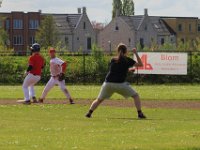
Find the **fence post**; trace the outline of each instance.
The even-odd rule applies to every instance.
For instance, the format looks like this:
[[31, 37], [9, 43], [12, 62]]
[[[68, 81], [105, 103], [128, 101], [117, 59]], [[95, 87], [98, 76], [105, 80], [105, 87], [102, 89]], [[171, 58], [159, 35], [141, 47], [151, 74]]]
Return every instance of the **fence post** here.
[[193, 83], [192, 78], [193, 66], [192, 59], [193, 61], [192, 56], [192, 51], [189, 52], [190, 62], [190, 75], [191, 83]]
[[85, 84], [85, 51], [83, 49], [83, 84]]

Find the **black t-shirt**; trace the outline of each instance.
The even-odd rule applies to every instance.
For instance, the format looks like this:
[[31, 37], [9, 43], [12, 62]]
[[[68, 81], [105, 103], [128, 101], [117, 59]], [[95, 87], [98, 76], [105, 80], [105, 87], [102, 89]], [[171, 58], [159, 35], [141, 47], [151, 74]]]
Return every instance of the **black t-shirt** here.
[[124, 57], [119, 60], [118, 60], [115, 58], [111, 59], [111, 61], [109, 65], [109, 71], [106, 77], [105, 81], [108, 82], [117, 83], [121, 83], [125, 82], [127, 76], [128, 70], [131, 67], [135, 65], [133, 64], [137, 63], [132, 59], [128, 57]]

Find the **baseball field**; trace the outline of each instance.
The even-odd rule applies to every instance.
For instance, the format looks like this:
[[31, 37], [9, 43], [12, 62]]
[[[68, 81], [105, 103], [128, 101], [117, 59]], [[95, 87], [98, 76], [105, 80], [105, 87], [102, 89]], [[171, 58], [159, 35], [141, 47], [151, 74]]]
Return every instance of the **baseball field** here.
[[[200, 150], [200, 85], [151, 85], [133, 86], [141, 95], [143, 106], [143, 110], [148, 118], [145, 120], [138, 120], [132, 99], [124, 100], [120, 95], [114, 95], [111, 99], [104, 102], [94, 113], [93, 118], [89, 119], [84, 117], [92, 101], [98, 94], [101, 85], [69, 85], [68, 88], [75, 100], [76, 105], [69, 105], [60, 89], [56, 87], [50, 92], [44, 104], [34, 104], [27, 106], [17, 104], [16, 100], [23, 98], [22, 90], [20, 86], [0, 86], [0, 150], [7, 150], [11, 149], [18, 150], [29, 150], [33, 149], [42, 150], [50, 149], [85, 150], [144, 150], [148, 149], [157, 150]], [[37, 95], [41, 94], [43, 86], [36, 86]]]

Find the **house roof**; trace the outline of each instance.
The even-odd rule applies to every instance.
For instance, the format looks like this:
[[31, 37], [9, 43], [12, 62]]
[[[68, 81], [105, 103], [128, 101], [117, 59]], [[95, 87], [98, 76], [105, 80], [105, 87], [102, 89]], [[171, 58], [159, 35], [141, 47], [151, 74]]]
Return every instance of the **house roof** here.
[[136, 30], [138, 29], [143, 20], [144, 16], [142, 15], [138, 15], [140, 16], [120, 16], [129, 26]]
[[[148, 17], [149, 17], [149, 24], [150, 22], [155, 30], [156, 31], [161, 34], [162, 33], [166, 33], [175, 34], [175, 33], [170, 27], [165, 24], [165, 22], [160, 18], [162, 17], [157, 16], [147, 16]], [[134, 16], [119, 16], [134, 30], [139, 30], [139, 29], [143, 22], [146, 16], [144, 16], [146, 15], [136, 15]]]
[[61, 34], [64, 33], [71, 34], [73, 31], [77, 26], [78, 25], [81, 18], [82, 14], [51, 14], [53, 17], [56, 24], [56, 26]]

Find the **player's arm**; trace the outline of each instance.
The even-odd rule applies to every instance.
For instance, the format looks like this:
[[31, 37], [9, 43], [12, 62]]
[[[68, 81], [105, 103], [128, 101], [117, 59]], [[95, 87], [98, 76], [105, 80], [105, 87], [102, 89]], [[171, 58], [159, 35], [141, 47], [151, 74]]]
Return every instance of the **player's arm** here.
[[29, 65], [26, 71], [26, 72], [30, 72], [33, 68], [33, 66], [31, 65]]
[[44, 58], [43, 59], [43, 64], [42, 69], [44, 69], [46, 65], [46, 62]]
[[33, 61], [31, 56], [29, 59], [29, 65], [25, 72], [25, 76], [26, 75], [33, 69]]
[[134, 65], [136, 67], [143, 67], [143, 65], [142, 61], [137, 52], [136, 48], [134, 48], [133, 51], [134, 55], [135, 54], [137, 61]]
[[137, 66], [138, 67], [142, 67], [143, 65], [142, 61], [137, 52], [136, 47], [135, 49], [134, 47], [133, 52], [135, 55], [137, 60], [138, 61], [134, 63], [133, 67], [129, 68], [129, 72], [135, 72]]
[[65, 74], [67, 67], [67, 62], [65, 62], [61, 65], [62, 69], [62, 73]]

